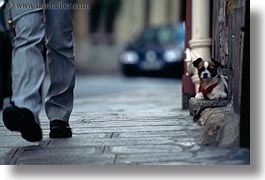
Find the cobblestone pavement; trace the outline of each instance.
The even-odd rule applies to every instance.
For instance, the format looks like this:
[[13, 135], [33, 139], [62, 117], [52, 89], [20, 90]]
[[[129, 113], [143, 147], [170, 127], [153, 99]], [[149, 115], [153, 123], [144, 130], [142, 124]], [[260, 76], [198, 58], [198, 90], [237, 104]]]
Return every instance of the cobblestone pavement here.
[[231, 149], [212, 147], [205, 147], [198, 144], [197, 141], [202, 129], [198, 124], [194, 123], [188, 111], [181, 110], [181, 103], [180, 94], [181, 86], [174, 88], [169, 88], [172, 86], [158, 86], [155, 88], [148, 88], [123, 92], [84, 98], [80, 99], [75, 102], [75, 107], [71, 119], [71, 125], [73, 129], [73, 138], [57, 140], [48, 138], [48, 127], [49, 125], [44, 113], [41, 113], [41, 120], [44, 136], [44, 140], [39, 143], [29, 143], [23, 140], [18, 133], [8, 132], [0, 121], [0, 164], [33, 165], [66, 165], [70, 164], [79, 165], [87, 164], [92, 165], [118, 164], [165, 165], [184, 165], [245, 164], [249, 164], [249, 151], [245, 149]]

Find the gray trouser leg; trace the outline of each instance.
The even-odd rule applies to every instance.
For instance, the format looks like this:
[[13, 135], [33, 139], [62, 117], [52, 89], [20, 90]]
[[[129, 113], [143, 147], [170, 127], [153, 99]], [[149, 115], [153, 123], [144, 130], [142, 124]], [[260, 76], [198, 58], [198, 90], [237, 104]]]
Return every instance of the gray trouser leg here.
[[[41, 4], [44, 0], [13, 0], [9, 1], [13, 4], [11, 11], [16, 29], [16, 38], [14, 39], [13, 62], [13, 73], [12, 81], [13, 95], [12, 99], [16, 106], [20, 107], [24, 107], [30, 110], [34, 113], [36, 120], [38, 120], [38, 115], [41, 109], [41, 100], [40, 89], [45, 76], [45, 63], [42, 55], [43, 47], [42, 41], [46, 36], [47, 54], [47, 65], [49, 73], [50, 73], [51, 81], [45, 104], [46, 113], [50, 121], [58, 119], [59, 120], [69, 121], [69, 119], [73, 106], [73, 91], [75, 83], [74, 47], [73, 42], [73, 26], [72, 22], [73, 14], [73, 10], [63, 9], [46, 10], [45, 22], [44, 23], [43, 9], [33, 8], [17, 8], [16, 4]], [[51, 2], [55, 3], [60, 1], [54, 0], [46, 0], [47, 4]], [[63, 0], [63, 2], [74, 2], [71, 0]]]
[[[73, 10], [65, 9], [47, 9], [45, 13], [46, 14], [45, 29], [46, 33], [47, 57], [47, 64], [51, 82], [50, 88], [49, 88], [45, 104], [45, 109], [48, 117], [50, 121], [55, 120], [63, 120], [68, 122], [73, 106], [73, 91], [75, 84], [75, 75], [74, 52], [73, 27]], [[47, 3], [58, 3], [58, 0], [46, 0]], [[74, 1], [72, 0], [62, 0], [59, 2], [71, 3]]]
[[[31, 110], [35, 116], [35, 119], [38, 120], [38, 115], [41, 109], [41, 100], [40, 89], [45, 76], [45, 63], [43, 58], [42, 53], [43, 48], [42, 41], [44, 37], [44, 27], [42, 9], [24, 8], [17, 8], [15, 4], [11, 9], [12, 16], [16, 29], [16, 36], [14, 40], [13, 56], [12, 63], [12, 87], [13, 93], [12, 100], [16, 106], [26, 108]], [[41, 0], [11, 0], [10, 2], [14, 4], [19, 3], [32, 3], [41, 2]]]

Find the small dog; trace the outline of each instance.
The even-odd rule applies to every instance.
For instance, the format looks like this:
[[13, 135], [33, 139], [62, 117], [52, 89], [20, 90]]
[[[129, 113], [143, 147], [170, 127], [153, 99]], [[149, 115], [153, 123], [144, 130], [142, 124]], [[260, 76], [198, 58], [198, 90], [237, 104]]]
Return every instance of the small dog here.
[[200, 81], [200, 85], [199, 90], [195, 97], [197, 99], [215, 100], [220, 99], [226, 99], [227, 97], [227, 83], [225, 78], [220, 76], [217, 71], [218, 67], [220, 67], [221, 63], [213, 59], [206, 61], [201, 58], [199, 58], [193, 62], [194, 68], [195, 66], [198, 70]]

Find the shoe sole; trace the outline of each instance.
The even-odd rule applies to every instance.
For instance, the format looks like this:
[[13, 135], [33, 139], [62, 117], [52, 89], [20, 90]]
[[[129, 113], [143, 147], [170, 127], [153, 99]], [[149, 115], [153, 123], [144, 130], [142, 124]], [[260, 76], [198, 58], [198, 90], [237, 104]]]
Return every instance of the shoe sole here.
[[26, 140], [30, 142], [36, 142], [41, 141], [42, 137], [42, 131], [39, 125], [35, 122], [34, 117], [34, 116], [30, 110], [24, 108], [10, 107], [8, 108], [6, 108], [3, 113], [3, 121], [5, 126], [11, 131], [16, 131], [20, 132], [22, 137]]
[[72, 133], [71, 130], [51, 130], [49, 136], [51, 138], [56, 138], [54, 139], [59, 138], [71, 138], [72, 137]]

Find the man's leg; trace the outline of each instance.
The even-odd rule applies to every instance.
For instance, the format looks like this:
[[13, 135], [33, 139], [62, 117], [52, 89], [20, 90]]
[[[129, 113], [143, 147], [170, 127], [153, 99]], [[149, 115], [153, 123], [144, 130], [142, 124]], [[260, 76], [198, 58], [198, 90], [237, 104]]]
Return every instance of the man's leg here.
[[14, 39], [14, 43], [12, 65], [12, 89], [13, 91], [12, 100], [15, 106], [5, 110], [3, 114], [3, 119], [7, 128], [13, 131], [19, 131], [22, 133], [22, 137], [30, 141], [39, 141], [42, 137], [40, 128], [38, 124], [38, 115], [41, 109], [41, 100], [40, 89], [45, 76], [45, 63], [42, 54], [44, 33], [43, 10], [35, 7], [21, 7], [20, 4], [33, 4], [39, 3], [43, 0], [9, 0], [12, 5], [11, 12], [15, 27], [16, 35]]
[[[73, 25], [73, 9], [47, 9], [45, 13], [46, 17], [45, 22], [47, 54], [47, 61], [48, 69], [50, 76], [51, 84], [49, 88], [45, 104], [45, 109], [48, 117], [51, 122], [51, 130], [50, 137], [54, 138], [61, 137], [71, 137], [72, 135], [68, 122], [73, 108], [73, 92], [75, 84], [75, 75], [74, 52]], [[74, 0], [64, 0], [60, 1], [54, 0], [46, 0], [46, 3], [52, 4], [53, 3], [72, 3]], [[57, 127], [55, 131], [52, 131], [53, 127]]]

